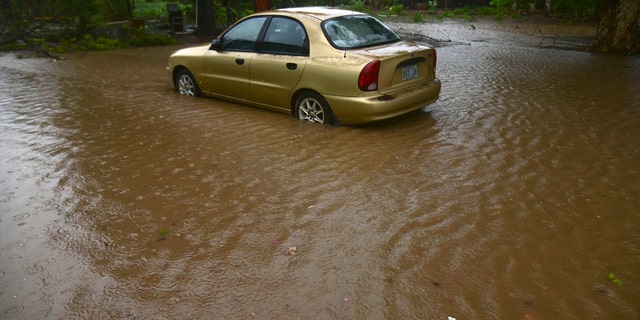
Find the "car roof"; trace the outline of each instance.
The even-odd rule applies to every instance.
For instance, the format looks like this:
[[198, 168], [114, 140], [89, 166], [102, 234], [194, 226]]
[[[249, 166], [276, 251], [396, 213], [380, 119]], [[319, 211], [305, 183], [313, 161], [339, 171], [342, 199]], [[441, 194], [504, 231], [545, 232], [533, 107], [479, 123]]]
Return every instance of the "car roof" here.
[[343, 9], [332, 7], [326, 7], [316, 6], [314, 7], [304, 7], [290, 8], [278, 9], [270, 12], [272, 13], [275, 12], [288, 13], [294, 15], [299, 15], [306, 16], [317, 19], [323, 21], [331, 18], [348, 15], [360, 15], [364, 13], [355, 11]]

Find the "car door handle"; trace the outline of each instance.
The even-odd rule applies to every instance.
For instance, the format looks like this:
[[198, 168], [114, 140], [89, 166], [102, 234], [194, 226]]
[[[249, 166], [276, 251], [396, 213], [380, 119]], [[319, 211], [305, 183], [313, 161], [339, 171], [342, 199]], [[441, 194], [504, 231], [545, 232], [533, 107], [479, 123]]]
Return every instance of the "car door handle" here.
[[241, 65], [243, 65], [245, 61], [243, 58], [236, 58], [235, 60], [236, 64]]
[[286, 65], [287, 69], [291, 70], [295, 70], [297, 68], [297, 64], [293, 63], [287, 63]]

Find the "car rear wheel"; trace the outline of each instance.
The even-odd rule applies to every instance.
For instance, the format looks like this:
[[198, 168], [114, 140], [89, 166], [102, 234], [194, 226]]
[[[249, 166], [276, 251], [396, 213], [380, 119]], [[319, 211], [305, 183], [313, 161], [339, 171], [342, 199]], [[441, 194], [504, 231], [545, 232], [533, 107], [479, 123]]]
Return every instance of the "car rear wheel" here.
[[201, 96], [200, 90], [196, 82], [194, 77], [191, 72], [186, 69], [182, 69], [177, 73], [176, 78], [176, 88], [178, 92], [182, 95], [191, 96]]
[[333, 124], [333, 116], [330, 107], [324, 98], [320, 95], [314, 92], [307, 92], [300, 95], [297, 100], [294, 114], [297, 115], [298, 119], [308, 121], [313, 123], [328, 124]]

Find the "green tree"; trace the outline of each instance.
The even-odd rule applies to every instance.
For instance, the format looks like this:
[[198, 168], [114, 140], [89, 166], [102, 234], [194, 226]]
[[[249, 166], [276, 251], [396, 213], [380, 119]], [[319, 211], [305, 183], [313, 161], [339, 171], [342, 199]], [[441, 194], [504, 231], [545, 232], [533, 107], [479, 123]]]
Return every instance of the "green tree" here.
[[0, 8], [0, 39], [0, 45], [3, 45], [20, 40], [28, 40], [34, 38], [41, 38], [45, 36], [54, 34], [48, 27], [52, 25], [62, 26], [63, 30], [62, 34], [55, 32], [57, 36], [65, 36], [80, 35], [90, 29], [98, 14], [100, 9], [100, 0], [67, 0], [63, 1], [47, 0], [1, 0], [2, 4]]

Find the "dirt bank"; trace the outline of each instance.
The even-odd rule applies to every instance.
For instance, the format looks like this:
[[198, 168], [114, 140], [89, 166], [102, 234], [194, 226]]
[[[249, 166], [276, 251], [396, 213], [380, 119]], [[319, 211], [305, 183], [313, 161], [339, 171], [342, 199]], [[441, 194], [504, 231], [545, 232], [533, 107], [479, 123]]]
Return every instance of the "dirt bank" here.
[[538, 47], [575, 50], [585, 50], [596, 35], [597, 24], [593, 22], [570, 23], [561, 19], [539, 15], [533, 15], [517, 19], [509, 19], [502, 21], [497, 21], [490, 17], [480, 17], [473, 21], [468, 21], [459, 19], [433, 20], [422, 23], [408, 22], [408, 19], [392, 18], [387, 19], [387, 23], [407, 39], [427, 42], [437, 47], [441, 46], [467, 44], [475, 42], [492, 42], [531, 47]]

